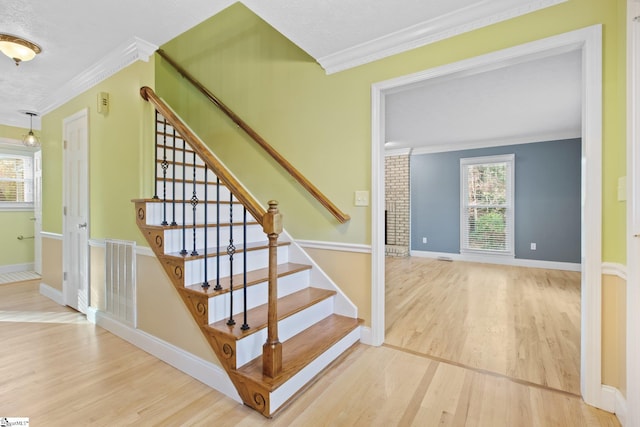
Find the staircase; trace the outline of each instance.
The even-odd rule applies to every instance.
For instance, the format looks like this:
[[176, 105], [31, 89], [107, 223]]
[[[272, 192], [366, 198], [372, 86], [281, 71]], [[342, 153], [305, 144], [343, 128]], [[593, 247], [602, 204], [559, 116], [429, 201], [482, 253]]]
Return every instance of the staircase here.
[[328, 366], [360, 339], [360, 323], [356, 308], [336, 286], [282, 230], [282, 218], [274, 200], [266, 212], [208, 149], [150, 88], [141, 88], [141, 96], [156, 106], [156, 191], [153, 198], [134, 200], [139, 227], [177, 291], [231, 379], [244, 403], [267, 417], [271, 417], [306, 388]]

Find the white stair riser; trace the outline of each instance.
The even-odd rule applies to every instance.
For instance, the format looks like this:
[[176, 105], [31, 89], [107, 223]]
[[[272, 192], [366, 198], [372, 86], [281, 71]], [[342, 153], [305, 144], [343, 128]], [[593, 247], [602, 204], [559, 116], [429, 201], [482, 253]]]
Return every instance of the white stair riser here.
[[[333, 313], [333, 296], [292, 315], [278, 322], [278, 337], [281, 342], [285, 341], [308, 328]], [[267, 328], [261, 330], [237, 341], [236, 346], [236, 367], [240, 367], [254, 359], [262, 354], [262, 347], [267, 338]], [[242, 319], [236, 319], [236, 324], [242, 324]]]
[[273, 414], [297, 392], [316, 376], [332, 362], [359, 340], [361, 335], [360, 328], [357, 328], [347, 335], [304, 368], [289, 380], [271, 393], [269, 398], [271, 415]]
[[[186, 261], [184, 268], [184, 282], [185, 286], [202, 283], [204, 280], [204, 259], [195, 259], [197, 260]], [[257, 269], [268, 267], [268, 249], [247, 251], [247, 271], [251, 271]], [[228, 255], [225, 255], [220, 258], [220, 277], [226, 277], [231, 275], [231, 269]], [[233, 275], [243, 273], [243, 253], [239, 252], [234, 255], [233, 266]], [[216, 257], [208, 257], [207, 262], [209, 281], [215, 280], [216, 274]], [[286, 246], [280, 246], [277, 251], [278, 263], [288, 263], [288, 251]]]
[[[279, 298], [301, 290], [309, 286], [309, 278], [308, 269], [300, 272], [282, 277], [278, 278], [278, 289], [277, 293]], [[209, 299], [208, 312], [210, 324], [220, 320], [229, 318], [230, 306], [230, 297], [229, 293], [224, 293]], [[268, 282], [266, 281], [261, 283], [247, 287], [247, 308], [250, 309], [266, 303], [268, 296]], [[234, 310], [233, 308], [234, 317], [243, 312], [244, 308], [243, 298], [244, 290], [240, 289], [233, 292]], [[211, 286], [215, 286], [215, 282], [211, 281]]]
[[[242, 205], [235, 203], [232, 205], [224, 204], [220, 206], [220, 217], [218, 222], [216, 205], [210, 204], [207, 208], [207, 220], [208, 224], [224, 223], [229, 223], [232, 217], [234, 224], [242, 224], [244, 216], [244, 209]], [[169, 224], [174, 220], [181, 226], [184, 214], [186, 225], [193, 225], [193, 207], [187, 203], [183, 211], [183, 204], [176, 204], [175, 215], [175, 219], [174, 216], [173, 207], [171, 203], [166, 203], [166, 220]], [[146, 224], [151, 225], [160, 225], [165, 218], [165, 208], [162, 202], [158, 203], [148, 202], [146, 208]], [[196, 224], [204, 224], [205, 216], [205, 208], [203, 203], [199, 203], [196, 207]], [[255, 222], [255, 220], [247, 211], [247, 222]]]
[[[193, 186], [192, 182], [188, 182], [183, 186], [183, 182], [175, 182], [175, 190], [172, 182], [167, 182], [166, 188], [163, 185], [163, 181], [158, 181], [157, 195], [161, 200], [165, 199], [170, 200], [174, 199], [179, 200], [191, 200], [193, 193]], [[209, 184], [207, 191], [207, 199], [211, 201], [217, 200], [216, 185], [214, 184]], [[230, 193], [226, 187], [220, 185], [220, 196], [219, 200], [226, 202], [230, 202]], [[204, 191], [205, 185], [202, 183], [196, 185], [196, 195], [200, 201], [204, 201]], [[233, 201], [238, 201], [234, 196]], [[187, 204], [187, 208], [189, 208], [191, 204]]]
[[[170, 229], [164, 231], [164, 253], [174, 253], [183, 250], [183, 229]], [[219, 246], [224, 247], [228, 246], [230, 238], [231, 227], [224, 226], [219, 229], [220, 232], [219, 245], [218, 244], [217, 232], [215, 227], [209, 227], [207, 233], [207, 248], [214, 248]], [[247, 242], [263, 242], [267, 240], [267, 237], [260, 225], [255, 224], [253, 225], [247, 225]], [[233, 241], [236, 246], [244, 242], [243, 230], [242, 226], [233, 226]], [[193, 249], [193, 228], [187, 227], [184, 234], [185, 248], [190, 251]], [[196, 248], [204, 248], [204, 228], [196, 228]]]

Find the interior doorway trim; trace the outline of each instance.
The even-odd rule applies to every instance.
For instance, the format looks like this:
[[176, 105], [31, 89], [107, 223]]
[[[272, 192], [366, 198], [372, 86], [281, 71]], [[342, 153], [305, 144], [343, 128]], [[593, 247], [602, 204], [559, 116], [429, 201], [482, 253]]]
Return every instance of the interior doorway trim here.
[[626, 342], [627, 348], [626, 361], [627, 365], [626, 420], [626, 425], [631, 426], [640, 425], [640, 363], [640, 313], [638, 309], [640, 305], [640, 268], [637, 263], [640, 258], [640, 118], [640, 76], [640, 21], [640, 0], [628, 0], [627, 5], [627, 183], [627, 304], [627, 331]]
[[372, 320], [371, 343], [378, 346], [384, 342], [385, 324], [384, 196], [385, 96], [404, 87], [431, 79], [442, 77], [451, 78], [462, 77], [535, 59], [577, 50], [582, 52], [582, 193], [582, 260], [581, 333], [581, 394], [586, 403], [603, 408], [601, 380], [601, 297], [602, 181], [602, 25], [596, 25], [577, 30], [408, 75], [377, 83], [372, 85], [372, 295]]

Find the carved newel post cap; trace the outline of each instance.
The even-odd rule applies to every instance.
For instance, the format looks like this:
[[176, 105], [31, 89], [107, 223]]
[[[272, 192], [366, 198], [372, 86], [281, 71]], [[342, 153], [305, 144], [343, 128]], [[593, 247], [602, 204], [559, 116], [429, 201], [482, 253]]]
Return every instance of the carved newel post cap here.
[[278, 202], [274, 200], [268, 201], [269, 207], [263, 218], [263, 229], [266, 234], [279, 234], [283, 231], [282, 222], [282, 214], [279, 213], [278, 206]]

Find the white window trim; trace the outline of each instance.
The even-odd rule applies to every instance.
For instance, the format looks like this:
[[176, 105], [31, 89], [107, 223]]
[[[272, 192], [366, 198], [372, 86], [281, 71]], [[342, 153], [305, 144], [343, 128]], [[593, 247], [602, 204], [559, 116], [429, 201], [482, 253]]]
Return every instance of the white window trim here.
[[[503, 155], [460, 158], [460, 254], [481, 254], [487, 256], [513, 258], [515, 257], [515, 236], [514, 232], [515, 208], [515, 190], [515, 154], [507, 154]], [[508, 197], [506, 206], [507, 212], [507, 250], [501, 251], [471, 249], [465, 248], [465, 243], [467, 239], [466, 214], [466, 191], [467, 187], [466, 180], [465, 166], [481, 164], [492, 164], [495, 163], [507, 163], [508, 174], [507, 187], [506, 192]]]
[[[33, 153], [39, 149], [37, 148], [27, 147], [22, 145], [21, 141], [8, 138], [0, 138], [0, 155], [14, 156], [31, 157], [33, 160]], [[0, 212], [19, 211], [34, 211], [34, 202], [29, 202], [22, 203], [20, 202], [0, 202]]]

